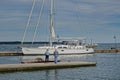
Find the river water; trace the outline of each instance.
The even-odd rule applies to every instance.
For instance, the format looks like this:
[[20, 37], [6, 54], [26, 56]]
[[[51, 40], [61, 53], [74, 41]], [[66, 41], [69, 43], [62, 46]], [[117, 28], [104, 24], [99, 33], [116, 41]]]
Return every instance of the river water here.
[[[92, 67], [82, 67], [72, 68], [58, 69], [44, 70], [30, 71], [18, 72], [4, 73], [0, 73], [0, 80], [120, 80], [120, 53], [97, 53], [93, 54], [79, 55], [64, 56], [60, 56], [61, 61], [92, 61], [97, 62], [97, 65]], [[24, 56], [1, 56], [0, 59], [0, 64], [17, 64], [15, 63], [19, 64], [21, 58], [26, 57]]]

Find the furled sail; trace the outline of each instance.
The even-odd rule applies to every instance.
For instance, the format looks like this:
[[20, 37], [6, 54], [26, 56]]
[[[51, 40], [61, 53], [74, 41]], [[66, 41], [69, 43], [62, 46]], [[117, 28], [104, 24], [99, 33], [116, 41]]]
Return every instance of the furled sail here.
[[51, 37], [54, 38], [55, 38], [55, 34], [53, 22], [52, 21], [51, 28]]

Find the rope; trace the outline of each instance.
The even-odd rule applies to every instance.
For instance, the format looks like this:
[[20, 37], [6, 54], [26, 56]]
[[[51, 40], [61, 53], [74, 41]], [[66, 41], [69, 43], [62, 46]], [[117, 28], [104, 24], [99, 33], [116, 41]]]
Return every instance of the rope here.
[[23, 37], [21, 44], [22, 46], [25, 39], [28, 27], [29, 27], [30, 22], [31, 18], [35, 5], [36, 0], [33, 0], [32, 8], [31, 9], [28, 20], [26, 26]]
[[32, 42], [32, 46], [35, 40], [36, 35], [38, 27], [39, 26], [42, 13], [42, 9], [43, 11], [45, 1], [43, 0], [42, 1], [41, 9], [39, 13], [40, 13], [38, 18], [37, 23], [35, 29], [33, 38]]

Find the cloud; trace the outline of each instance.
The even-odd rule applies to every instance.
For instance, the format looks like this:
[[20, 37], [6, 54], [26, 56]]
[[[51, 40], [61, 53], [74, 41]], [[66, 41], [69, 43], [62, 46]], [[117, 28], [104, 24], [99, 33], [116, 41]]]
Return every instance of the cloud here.
[[[79, 15], [80, 13], [80, 21], [82, 21], [81, 25], [85, 27], [82, 28], [86, 28], [88, 33], [84, 35], [89, 35], [87, 34], [91, 33], [90, 37], [95, 36], [94, 38], [96, 41], [96, 38], [98, 38], [102, 36], [104, 37], [106, 36], [107, 38], [102, 38], [99, 40], [104, 39], [104, 41], [108, 41], [108, 43], [110, 38], [113, 34], [119, 34], [119, 29], [118, 31], [119, 27], [117, 26], [120, 26], [119, 22], [120, 20], [120, 9], [119, 11], [120, 5], [119, 7], [120, 1], [116, 0], [115, 1], [113, 0], [92, 0], [88, 1], [83, 1], [79, 4], [78, 2], [73, 4], [76, 5], [77, 3], [78, 10], [77, 9], [76, 12], [78, 11]], [[77, 30], [80, 30], [78, 27]], [[107, 39], [108, 37], [109, 39]]]
[[[86, 36], [90, 38], [92, 37], [97, 42], [101, 41], [99, 39], [103, 37], [103, 41], [107, 42], [110, 40], [111, 36], [111, 35], [118, 34], [119, 34], [119, 29], [120, 23], [119, 25], [120, 17], [120, 1], [118, 0], [55, 0], [55, 6], [54, 11], [55, 25], [56, 33], [62, 35], [64, 38], [64, 34], [66, 36]], [[33, 0], [2, 0], [0, 3], [0, 28], [1, 30], [9, 28], [13, 28], [9, 30], [16, 31], [13, 29], [19, 30], [24, 30], [28, 17], [32, 4]], [[50, 9], [46, 8], [50, 6], [46, 4], [48, 3], [45, 3], [45, 5], [42, 17], [42, 23], [46, 23], [41, 25], [44, 26], [49, 26], [48, 23], [48, 15], [49, 10]], [[33, 28], [36, 20], [34, 19], [38, 17], [38, 12], [40, 11], [36, 10], [39, 8], [40, 10], [41, 1], [43, 0], [35, 0], [37, 1], [35, 9], [33, 15], [31, 23]], [[45, 2], [47, 2], [50, 0], [45, 0]], [[8, 34], [7, 31], [4, 33]], [[24, 31], [20, 31], [22, 32]], [[3, 33], [5, 32], [1, 32]], [[13, 39], [15, 39], [14, 37]], [[45, 16], [47, 17], [44, 17]], [[3, 26], [5, 27], [2, 27]]]

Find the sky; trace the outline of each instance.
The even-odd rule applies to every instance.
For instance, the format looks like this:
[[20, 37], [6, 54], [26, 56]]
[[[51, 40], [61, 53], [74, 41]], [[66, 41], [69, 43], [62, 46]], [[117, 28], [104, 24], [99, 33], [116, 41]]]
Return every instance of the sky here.
[[[77, 37], [89, 39], [88, 40], [89, 43], [91, 40], [95, 43], [114, 43], [115, 41], [116, 40], [119, 44], [120, 40], [120, 0], [55, 0], [54, 3], [54, 21], [55, 33], [61, 37]], [[0, 41], [22, 41], [25, 29], [32, 5], [33, 0], [0, 0]], [[49, 32], [49, 1], [51, 0], [44, 0], [45, 1], [41, 17], [39, 26], [37, 30], [36, 40], [34, 41], [44, 41], [48, 40]], [[40, 9], [41, 9], [42, 2], [43, 0], [36, 0], [36, 4], [34, 10], [33, 9], [33, 14], [31, 18], [29, 27], [26, 34], [24, 42], [25, 41], [32, 41], [34, 32], [38, 17]], [[116, 37], [117, 38], [114, 38], [114, 34]]]

